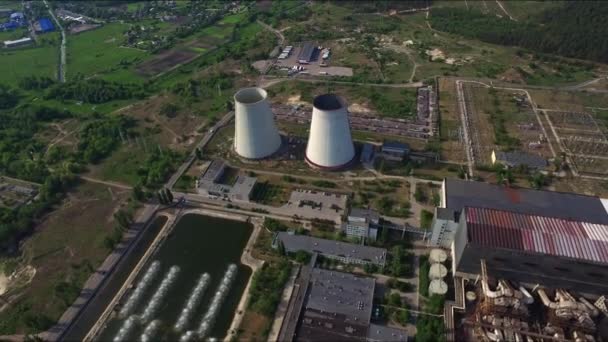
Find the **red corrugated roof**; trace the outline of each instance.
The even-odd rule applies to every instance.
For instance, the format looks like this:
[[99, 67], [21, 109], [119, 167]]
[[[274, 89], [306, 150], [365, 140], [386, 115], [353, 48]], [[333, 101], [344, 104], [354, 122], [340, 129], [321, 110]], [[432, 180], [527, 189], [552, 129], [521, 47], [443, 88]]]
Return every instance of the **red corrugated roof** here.
[[535, 215], [523, 214], [500, 210], [472, 207], [467, 207], [465, 211], [468, 234], [470, 242], [491, 247], [554, 255], [603, 263], [608, 263], [608, 225], [597, 224]]

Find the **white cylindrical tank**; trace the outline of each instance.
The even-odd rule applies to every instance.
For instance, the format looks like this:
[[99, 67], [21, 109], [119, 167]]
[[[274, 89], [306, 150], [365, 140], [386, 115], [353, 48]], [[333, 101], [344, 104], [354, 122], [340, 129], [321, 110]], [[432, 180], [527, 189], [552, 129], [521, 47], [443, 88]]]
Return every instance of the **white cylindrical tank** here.
[[315, 97], [313, 104], [313, 111], [309, 137], [306, 152], [306, 161], [313, 167], [328, 170], [335, 170], [340, 169], [348, 165], [355, 158], [355, 151], [351, 134], [346, 102], [340, 97], [333, 94], [325, 94]]
[[235, 105], [235, 132], [234, 145], [236, 153], [242, 157], [249, 159], [259, 159], [267, 157], [276, 152], [281, 147], [281, 138], [275, 123], [273, 114], [267, 99], [267, 92], [261, 88], [254, 87], [241, 89], [234, 95]]

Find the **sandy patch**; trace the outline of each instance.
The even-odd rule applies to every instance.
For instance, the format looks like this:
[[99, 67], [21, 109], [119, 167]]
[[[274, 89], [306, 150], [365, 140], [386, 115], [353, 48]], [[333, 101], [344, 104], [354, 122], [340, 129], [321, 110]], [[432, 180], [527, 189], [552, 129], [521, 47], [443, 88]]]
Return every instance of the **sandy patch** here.
[[2, 272], [0, 272], [0, 295], [2, 295], [7, 292], [8, 286], [8, 277]]
[[349, 106], [348, 110], [351, 112], [364, 113], [370, 113], [371, 111], [370, 109], [358, 103], [353, 103]]

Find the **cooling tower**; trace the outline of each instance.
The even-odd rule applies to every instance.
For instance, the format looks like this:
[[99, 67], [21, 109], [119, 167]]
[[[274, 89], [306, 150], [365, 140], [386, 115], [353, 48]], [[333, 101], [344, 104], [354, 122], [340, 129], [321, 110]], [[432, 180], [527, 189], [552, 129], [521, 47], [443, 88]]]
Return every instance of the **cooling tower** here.
[[281, 147], [281, 138], [274, 121], [274, 117], [270, 107], [267, 101], [267, 92], [262, 88], [244, 88], [240, 90], [234, 95], [235, 105], [235, 134], [234, 145], [236, 153], [242, 157], [249, 159], [259, 159], [267, 157], [276, 152]]
[[325, 94], [315, 97], [313, 104], [313, 111], [309, 137], [306, 152], [306, 160], [312, 167], [329, 170], [336, 170], [346, 166], [355, 158], [355, 151], [351, 136], [347, 107], [343, 99], [336, 95], [330, 94]]

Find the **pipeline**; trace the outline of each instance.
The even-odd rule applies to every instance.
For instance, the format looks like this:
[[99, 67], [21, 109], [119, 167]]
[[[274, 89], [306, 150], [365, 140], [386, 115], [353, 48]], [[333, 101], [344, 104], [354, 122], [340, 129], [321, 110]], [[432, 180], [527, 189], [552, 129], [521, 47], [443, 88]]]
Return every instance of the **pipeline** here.
[[145, 291], [149, 286], [157, 274], [160, 268], [160, 261], [153, 261], [137, 285], [135, 289], [125, 304], [122, 308], [119, 313], [119, 317], [126, 317], [131, 314], [138, 302], [139, 302]]
[[128, 341], [128, 337], [132, 330], [136, 324], [138, 319], [136, 315], [131, 315], [126, 319], [113, 340], [115, 342]]
[[143, 312], [139, 318], [142, 323], [148, 322], [152, 317], [162, 302], [168, 291], [173, 284], [180, 270], [179, 266], [172, 266], [166, 274], [161, 283], [152, 297], [149, 303], [145, 308]]
[[220, 310], [220, 306], [227, 295], [237, 272], [237, 266], [234, 264], [230, 264], [212, 300], [208, 310], [203, 317], [197, 331], [199, 338], [204, 339], [208, 334]]
[[192, 315], [200, 303], [204, 293], [209, 284], [210, 279], [210, 275], [207, 273], [203, 273], [200, 277], [196, 285], [192, 291], [183, 308], [179, 316], [175, 325], [174, 324], [174, 329], [181, 332], [185, 329]]
[[160, 320], [153, 320], [146, 326], [141, 336], [140, 337], [140, 341], [143, 342], [152, 342], [159, 328], [160, 328], [161, 322]]

